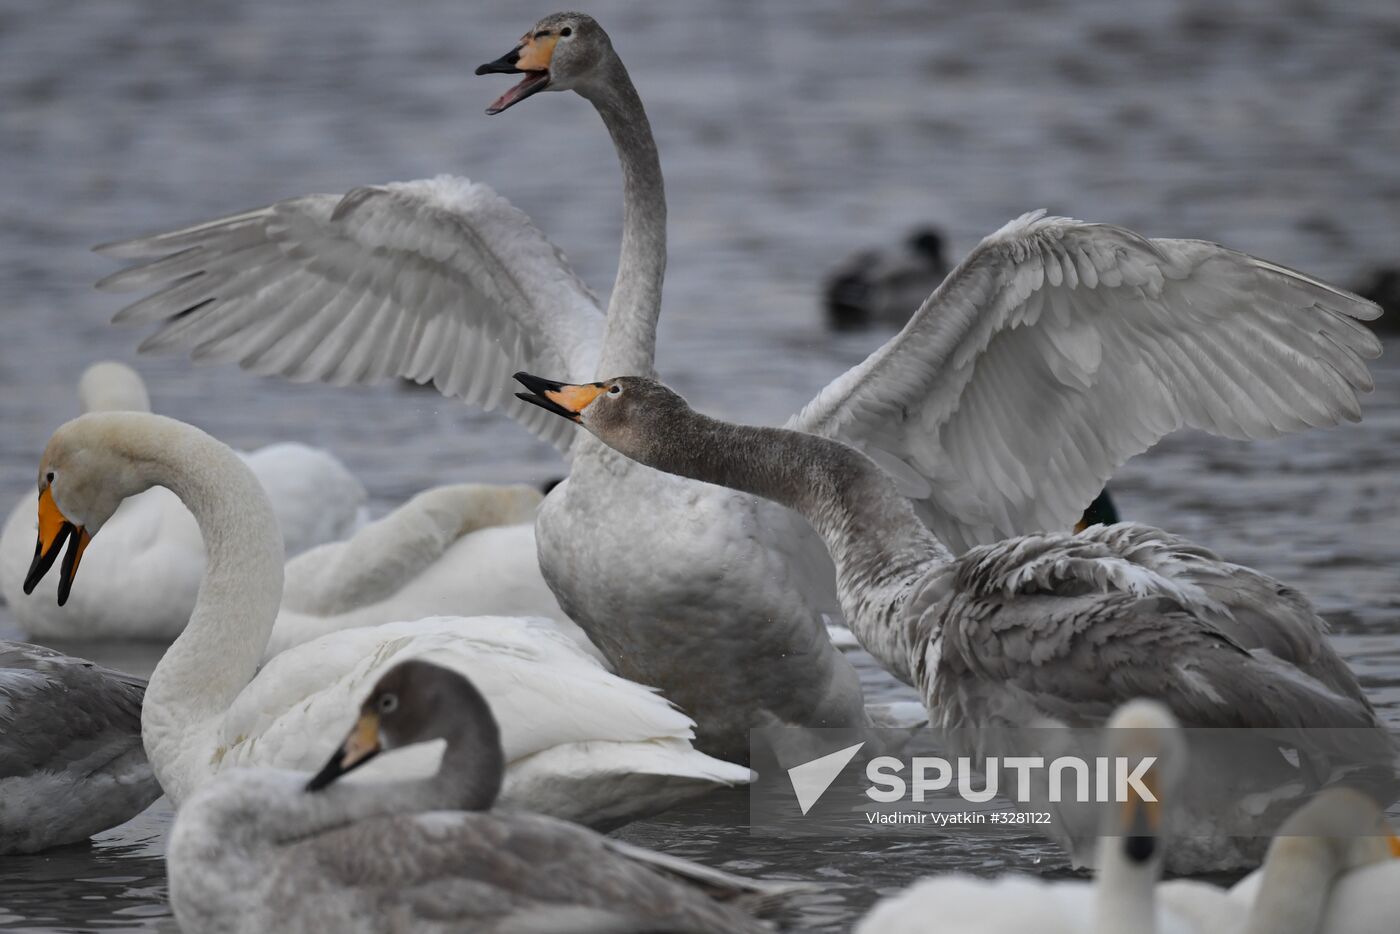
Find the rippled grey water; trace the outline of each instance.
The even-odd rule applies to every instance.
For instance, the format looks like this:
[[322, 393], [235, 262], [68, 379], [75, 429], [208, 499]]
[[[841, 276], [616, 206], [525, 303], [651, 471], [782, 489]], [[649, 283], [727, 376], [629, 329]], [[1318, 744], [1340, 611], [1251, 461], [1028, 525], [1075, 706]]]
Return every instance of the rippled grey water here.
[[[821, 274], [854, 248], [891, 240], [920, 220], [944, 225], [960, 253], [1010, 217], [1036, 207], [1126, 224], [1150, 235], [1208, 237], [1344, 282], [1400, 250], [1400, 8], [1391, 2], [997, 1], [976, 5], [889, 0], [788, 0], [639, 4], [611, 0], [588, 5], [612, 33], [654, 117], [671, 197], [672, 258], [660, 337], [660, 370], [703, 408], [752, 420], [779, 421], [877, 343], [878, 334], [831, 340], [822, 332], [815, 302]], [[363, 478], [381, 510], [427, 485], [461, 479], [541, 479], [560, 470], [554, 454], [508, 423], [416, 391], [303, 387], [175, 361], [134, 360], [135, 335], [106, 325], [117, 304], [89, 289], [111, 266], [85, 249], [92, 243], [238, 210], [289, 195], [452, 171], [488, 181], [533, 216], [600, 291], [611, 282], [619, 222], [619, 179], [607, 139], [591, 110], [569, 95], [546, 95], [495, 119], [480, 113], [506, 81], [470, 77], [474, 65], [503, 53], [548, 3], [244, 0], [236, 5], [12, 0], [0, 8], [0, 487], [6, 504], [28, 487], [46, 435], [74, 411], [73, 381], [87, 363], [109, 356], [139, 363], [161, 411], [199, 424], [240, 448], [293, 438], [331, 447]], [[1400, 365], [1383, 358], [1362, 425], [1253, 447], [1182, 434], [1126, 466], [1114, 486], [1124, 513], [1189, 536], [1306, 589], [1335, 623], [1337, 642], [1392, 725], [1400, 725], [1400, 501]], [[818, 880], [830, 887], [801, 906], [800, 925], [839, 931], [878, 894], [943, 869], [1064, 871], [1061, 857], [1034, 839], [992, 845], [965, 838], [792, 848], [747, 836], [742, 795], [721, 798], [626, 829], [627, 837], [740, 870]], [[0, 861], [0, 928], [37, 931], [150, 930], [165, 916], [161, 845], [171, 815], [162, 804], [88, 848]], [[64, 647], [147, 670], [156, 653], [142, 646]], [[872, 696], [896, 696], [901, 689], [867, 663]], [[16, 635], [0, 607], [0, 636]]]

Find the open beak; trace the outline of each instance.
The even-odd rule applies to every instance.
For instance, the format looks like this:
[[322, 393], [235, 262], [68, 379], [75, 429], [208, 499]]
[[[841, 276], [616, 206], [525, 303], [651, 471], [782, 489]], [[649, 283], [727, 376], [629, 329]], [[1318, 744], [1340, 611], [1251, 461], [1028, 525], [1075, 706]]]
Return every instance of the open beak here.
[[522, 81], [508, 90], [489, 106], [485, 112], [489, 115], [494, 115], [547, 88], [550, 82], [549, 66], [558, 36], [549, 35], [537, 38], [528, 34], [515, 49], [495, 61], [481, 65], [475, 70], [476, 75], [497, 73], [526, 75]]
[[585, 384], [568, 384], [536, 376], [523, 372], [517, 372], [513, 377], [530, 392], [516, 393], [516, 397], [575, 422], [579, 422], [581, 411], [607, 390], [605, 384], [600, 382]]
[[321, 790], [342, 776], [374, 758], [382, 749], [379, 731], [379, 719], [377, 714], [371, 711], [364, 711], [340, 748], [335, 752], [325, 766], [307, 784], [306, 789], [309, 793]]
[[83, 528], [68, 520], [59, 509], [54, 500], [51, 487], [46, 487], [40, 494], [38, 504], [38, 537], [32, 562], [23, 584], [24, 594], [30, 594], [56, 561], [65, 541], [69, 543], [61, 568], [56, 602], [61, 606], [66, 604], [82, 556], [92, 536]]

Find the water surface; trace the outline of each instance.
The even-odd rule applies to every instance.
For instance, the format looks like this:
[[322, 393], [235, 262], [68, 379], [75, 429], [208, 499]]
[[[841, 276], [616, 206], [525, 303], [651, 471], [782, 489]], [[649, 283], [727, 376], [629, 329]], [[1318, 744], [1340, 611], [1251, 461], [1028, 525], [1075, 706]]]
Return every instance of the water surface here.
[[[703, 409], [747, 420], [779, 422], [883, 338], [873, 334], [832, 340], [821, 329], [817, 298], [822, 274], [854, 249], [893, 240], [919, 221], [941, 224], [959, 255], [1010, 218], [1035, 207], [1128, 225], [1150, 235], [1210, 238], [1345, 283], [1400, 247], [1400, 13], [1394, 2], [995, 2], [977, 5], [841, 0], [640, 4], [609, 0], [588, 6], [611, 31], [651, 111], [669, 186], [672, 252], [660, 338], [660, 371]], [[507, 80], [470, 77], [474, 65], [499, 56], [548, 4], [427, 0], [407, 6], [360, 0], [248, 0], [234, 5], [10, 0], [0, 21], [0, 502], [11, 503], [30, 487], [42, 441], [75, 410], [74, 381], [86, 364], [110, 356], [140, 365], [159, 411], [196, 423], [242, 449], [291, 438], [330, 447], [364, 480], [380, 512], [433, 483], [543, 479], [562, 470], [554, 452], [498, 417], [395, 386], [341, 390], [257, 379], [232, 369], [134, 357], [139, 335], [106, 324], [120, 303], [89, 288], [114, 267], [86, 250], [93, 243], [216, 216], [292, 195], [452, 171], [487, 181], [535, 218], [600, 294], [611, 284], [620, 219], [620, 182], [608, 140], [592, 111], [571, 95], [545, 94], [495, 119], [480, 112]], [[1392, 727], [1400, 725], [1400, 501], [1400, 365], [1383, 358], [1362, 425], [1251, 446], [1183, 433], [1125, 466], [1113, 487], [1123, 513], [1195, 539], [1306, 590], [1336, 627], [1335, 641]], [[797, 923], [810, 930], [841, 931], [878, 895], [936, 870], [1064, 872], [1064, 859], [1038, 840], [979, 842], [966, 837], [789, 846], [747, 835], [742, 795], [723, 796], [626, 829], [627, 838], [745, 872], [818, 880], [828, 888], [802, 902]], [[32, 931], [153, 930], [166, 914], [161, 851], [171, 812], [163, 803], [88, 847], [0, 861], [0, 929]], [[143, 672], [158, 654], [149, 646], [64, 646]], [[873, 699], [909, 695], [868, 661], [862, 667]], [[0, 607], [0, 637], [17, 635]]]

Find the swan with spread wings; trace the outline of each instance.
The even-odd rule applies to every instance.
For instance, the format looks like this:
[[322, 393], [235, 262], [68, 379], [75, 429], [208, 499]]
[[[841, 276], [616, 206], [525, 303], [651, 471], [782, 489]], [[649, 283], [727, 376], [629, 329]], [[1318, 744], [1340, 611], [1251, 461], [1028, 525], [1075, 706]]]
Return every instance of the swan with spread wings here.
[[[541, 91], [572, 90], [595, 105], [615, 144], [623, 173], [623, 229], [617, 277], [606, 311], [525, 215], [485, 185], [452, 176], [297, 198], [185, 229], [99, 248], [111, 256], [143, 262], [104, 279], [105, 289], [161, 289], [118, 313], [117, 321], [157, 326], [143, 346], [300, 380], [352, 383], [407, 376], [474, 405], [500, 409], [561, 448], [571, 461], [571, 478], [548, 495], [535, 525], [541, 569], [562, 605], [624, 677], [659, 687], [699, 722], [698, 744], [712, 754], [743, 760], [752, 725], [851, 726], [868, 722], [856, 673], [825, 636], [824, 618], [839, 613], [831, 561], [807, 523], [767, 501], [642, 468], [510, 396], [510, 373], [521, 368], [579, 381], [623, 373], [651, 375], [666, 256], [666, 205], [659, 159], [641, 100], [605, 32], [590, 17], [569, 12], [544, 18], [506, 56], [477, 70], [524, 75], [487, 112], [500, 112]], [[1147, 239], [1124, 229], [1035, 214], [1014, 220], [974, 249], [894, 338], [828, 386], [787, 424], [855, 445], [891, 473], [934, 533], [954, 551], [1021, 533], [1070, 527], [1116, 467], [1172, 430], [1190, 426], [1231, 438], [1256, 439], [1356, 419], [1379, 343], [1360, 322], [1376, 316], [1377, 306], [1303, 274], [1204, 241]]]

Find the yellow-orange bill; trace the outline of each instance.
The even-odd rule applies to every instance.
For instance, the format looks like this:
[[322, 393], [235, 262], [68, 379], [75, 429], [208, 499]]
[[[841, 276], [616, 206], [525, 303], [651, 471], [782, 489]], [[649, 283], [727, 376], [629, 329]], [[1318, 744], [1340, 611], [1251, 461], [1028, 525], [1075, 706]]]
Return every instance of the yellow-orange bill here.
[[549, 399], [570, 412], [577, 415], [600, 395], [606, 391], [604, 386], [597, 384], [587, 384], [583, 385], [567, 385], [558, 390], [547, 391], [543, 394]]

